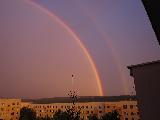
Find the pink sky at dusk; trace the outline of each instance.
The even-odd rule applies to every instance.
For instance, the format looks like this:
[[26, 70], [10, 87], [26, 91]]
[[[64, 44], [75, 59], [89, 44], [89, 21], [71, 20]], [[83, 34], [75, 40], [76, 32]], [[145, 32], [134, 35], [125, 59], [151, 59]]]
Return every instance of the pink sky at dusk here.
[[[45, 12], [46, 10], [50, 14], [54, 15], [68, 27], [80, 41], [86, 49], [98, 73], [102, 87], [103, 95], [121, 95], [135, 93], [133, 88], [134, 84], [132, 79], [129, 75], [129, 71], [126, 66], [130, 65], [160, 59], [160, 50], [154, 34], [141, 2], [137, 0], [131, 1], [116, 2], [111, 0], [106, 0], [98, 1], [94, 0], [84, 1], [86, 0], [78, 1], [70, 0], [66, 2], [57, 0], [51, 1], [47, 0], [45, 1], [41, 0], [37, 1], [17, 0], [12, 1], [8, 0], [2, 0], [0, 3], [0, 54], [0, 97], [17, 97], [30, 98], [45, 97], [66, 96], [69, 90], [74, 89], [78, 91], [78, 95], [92, 96], [93, 95], [100, 95], [100, 91], [94, 69], [86, 54], [74, 37], [64, 26]], [[71, 76], [73, 73], [75, 76], [74, 86], [72, 85]]]

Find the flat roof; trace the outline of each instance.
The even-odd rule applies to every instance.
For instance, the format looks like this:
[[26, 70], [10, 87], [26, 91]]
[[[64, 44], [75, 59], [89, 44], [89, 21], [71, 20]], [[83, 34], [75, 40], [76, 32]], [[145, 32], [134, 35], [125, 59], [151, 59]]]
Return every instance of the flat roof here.
[[160, 60], [156, 60], [156, 61], [147, 62], [135, 65], [131, 65], [126, 67], [129, 69], [131, 69], [137, 67], [143, 67], [143, 66], [155, 64], [160, 63]]

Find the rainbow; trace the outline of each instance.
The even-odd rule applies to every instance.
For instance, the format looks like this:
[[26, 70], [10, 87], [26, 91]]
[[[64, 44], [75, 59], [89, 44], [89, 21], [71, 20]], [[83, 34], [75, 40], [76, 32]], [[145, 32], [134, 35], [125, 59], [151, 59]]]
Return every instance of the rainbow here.
[[88, 16], [95, 26], [97, 30], [98, 30], [102, 37], [103, 38], [106, 40], [106, 44], [109, 49], [111, 53], [115, 64], [116, 64], [118, 72], [119, 72], [120, 77], [123, 84], [123, 86], [125, 94], [127, 94], [128, 88], [126, 87], [127, 85], [125, 81], [126, 78], [125, 77], [124, 72], [123, 74], [121, 67], [122, 69], [122, 67], [119, 60], [117, 59], [117, 55], [113, 46], [111, 42], [109, 37], [108, 36], [110, 35], [106, 35], [106, 34], [102, 28], [99, 24], [97, 24], [96, 20], [93, 16], [91, 12], [89, 14], [88, 11], [85, 7], [79, 6], [83, 8], [81, 9], [86, 11], [83, 13], [86, 14]]
[[28, 3], [30, 5], [31, 5], [40, 10], [47, 15], [52, 19], [53, 19], [65, 29], [74, 39], [78, 44], [83, 51], [87, 58], [92, 68], [96, 78], [98, 88], [99, 92], [99, 95], [102, 96], [103, 96], [103, 93], [101, 80], [95, 65], [94, 60], [93, 62], [92, 58], [89, 53], [85, 46], [81, 41], [80, 39], [72, 29], [71, 31], [71, 28], [57, 16], [48, 10], [39, 5], [34, 2], [30, 0], [25, 0], [27, 4]]

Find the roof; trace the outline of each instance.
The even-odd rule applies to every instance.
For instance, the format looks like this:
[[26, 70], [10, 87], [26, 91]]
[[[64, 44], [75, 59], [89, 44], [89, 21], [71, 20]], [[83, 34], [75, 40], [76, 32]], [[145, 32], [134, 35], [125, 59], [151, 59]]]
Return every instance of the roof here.
[[158, 61], [154, 61], [143, 63], [140, 64], [127, 66], [128, 69], [136, 68], [137, 67], [141, 67], [149, 65], [157, 64], [158, 63], [159, 65], [160, 61], [160, 60], [156, 60]]
[[[137, 100], [136, 96], [124, 95], [120, 95], [122, 96], [81, 96], [77, 98], [79, 99], [75, 102], [115, 102], [129, 100]], [[32, 102], [34, 104], [43, 104], [58, 103], [71, 103], [71, 101], [69, 97], [56, 97], [52, 98], [48, 98], [34, 99], [22, 99], [22, 102]]]

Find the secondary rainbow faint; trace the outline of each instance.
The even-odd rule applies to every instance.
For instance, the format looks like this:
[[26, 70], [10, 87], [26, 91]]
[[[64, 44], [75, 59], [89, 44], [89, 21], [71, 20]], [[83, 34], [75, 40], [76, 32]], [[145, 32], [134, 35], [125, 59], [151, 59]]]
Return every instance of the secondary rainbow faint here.
[[37, 4], [34, 2], [30, 0], [24, 0], [27, 4], [31, 5], [40, 10], [45, 14], [49, 16], [50, 18], [55, 20], [59, 24], [66, 30], [67, 30], [67, 31], [74, 39], [78, 44], [83, 51], [87, 58], [92, 68], [96, 78], [98, 88], [99, 92], [99, 95], [102, 96], [103, 96], [103, 93], [101, 80], [97, 70], [95, 64], [92, 59], [92, 58], [89, 53], [85, 46], [84, 45], [81, 41], [80, 39], [72, 29], [66, 24], [65, 23], [65, 22], [61, 20], [58, 16], [48, 10], [44, 8], [38, 4]]
[[127, 79], [123, 76], [125, 76], [122, 71], [121, 68], [122, 68], [120, 62], [120, 61], [117, 57], [117, 55], [115, 51], [114, 46], [113, 47], [110, 37], [109, 39], [109, 35], [105, 34], [107, 33], [103, 31], [105, 30], [101, 29], [104, 27], [101, 27], [98, 23], [97, 25], [96, 19], [92, 16], [94, 16], [93, 13], [94, 12], [90, 12], [88, 13], [89, 10], [85, 7], [81, 6], [80, 5], [79, 3], [79, 8], [80, 6], [82, 11], [83, 9], [83, 13], [89, 17], [91, 22], [93, 23], [97, 30], [99, 32], [103, 39], [105, 39], [106, 44], [109, 49], [109, 50], [112, 55], [114, 62], [117, 67], [118, 72], [120, 76], [121, 80], [123, 84], [124, 91], [127, 95], [128, 88], [126, 87], [127, 85], [125, 79]]

